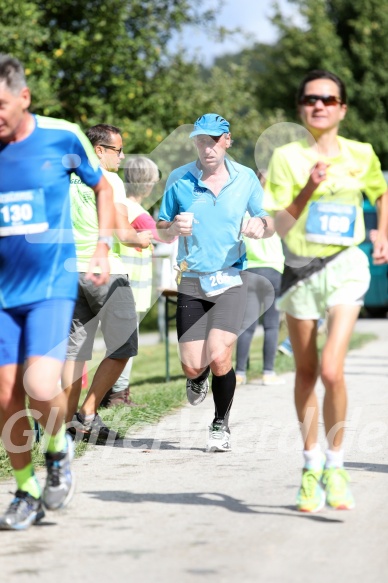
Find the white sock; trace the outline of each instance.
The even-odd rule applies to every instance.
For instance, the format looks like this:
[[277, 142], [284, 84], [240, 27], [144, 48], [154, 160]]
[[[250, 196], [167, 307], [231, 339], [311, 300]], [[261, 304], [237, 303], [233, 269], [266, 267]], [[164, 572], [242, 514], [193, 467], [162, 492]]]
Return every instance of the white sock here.
[[90, 425], [93, 421], [95, 417], [95, 414], [84, 415], [80, 413], [78, 413], [82, 423], [87, 426]]
[[343, 467], [344, 459], [344, 450], [342, 449], [338, 451], [334, 451], [329, 449], [326, 452], [326, 460], [325, 467], [328, 468], [341, 468]]
[[322, 458], [323, 458], [320, 446], [319, 444], [316, 444], [314, 448], [309, 450], [303, 450], [304, 462], [304, 468], [317, 471], [322, 469]]

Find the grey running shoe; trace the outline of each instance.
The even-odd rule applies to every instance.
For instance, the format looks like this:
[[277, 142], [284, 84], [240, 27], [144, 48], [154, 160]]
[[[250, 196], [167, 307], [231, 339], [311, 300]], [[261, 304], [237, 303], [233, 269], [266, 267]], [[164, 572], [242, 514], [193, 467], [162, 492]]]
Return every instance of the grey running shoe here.
[[191, 405], [195, 406], [201, 403], [205, 398], [208, 392], [209, 388], [209, 383], [208, 376], [210, 373], [210, 367], [208, 367], [207, 375], [206, 378], [199, 382], [195, 379], [187, 379], [186, 384], [186, 391], [188, 400]]
[[31, 525], [40, 521], [45, 515], [42, 504], [42, 498], [37, 499], [33, 497], [28, 493], [17, 489], [15, 496], [6, 512], [0, 518], [0, 530], [22, 530], [26, 529]]
[[66, 433], [67, 447], [66, 451], [55, 453], [45, 453], [47, 473], [47, 478], [42, 498], [44, 506], [50, 510], [55, 510], [63, 508], [69, 503], [74, 493], [75, 483], [74, 477], [72, 474], [70, 465], [74, 455], [74, 447], [73, 442], [70, 436]]
[[209, 427], [209, 435], [207, 445], [207, 452], [224, 452], [231, 451], [230, 436], [230, 431], [227, 426], [222, 423], [212, 423]]
[[79, 413], [76, 413], [68, 427], [67, 431], [73, 439], [85, 441], [98, 445], [104, 445], [108, 442], [113, 442], [117, 440], [121, 440], [122, 436], [117, 432], [111, 429], [105, 425], [101, 417], [97, 413], [91, 422], [87, 422]]

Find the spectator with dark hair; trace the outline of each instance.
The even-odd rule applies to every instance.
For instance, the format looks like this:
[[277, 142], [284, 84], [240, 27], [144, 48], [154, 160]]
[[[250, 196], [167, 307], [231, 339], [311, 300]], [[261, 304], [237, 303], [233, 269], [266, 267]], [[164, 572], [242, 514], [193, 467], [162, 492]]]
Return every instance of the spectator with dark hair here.
[[[85, 268], [93, 245], [98, 236], [95, 203], [89, 188], [79, 180], [73, 179], [71, 186], [72, 218], [77, 254], [76, 268], [79, 273], [78, 296], [74, 312], [67, 351], [67, 358], [61, 380], [69, 399], [68, 413], [69, 431], [73, 436], [102, 443], [120, 438], [119, 434], [106, 426], [97, 412], [102, 399], [121, 374], [129, 358], [137, 354], [138, 347], [136, 309], [128, 275], [120, 257], [120, 243], [147, 249], [150, 243], [150, 230], [138, 234], [128, 221], [124, 184], [117, 174], [120, 163], [124, 158], [121, 133], [118, 128], [105, 124], [99, 124], [88, 130], [87, 134], [94, 148], [103, 172], [113, 189], [115, 206], [115, 225], [114, 238], [106, 238], [102, 241], [107, 247], [111, 274], [108, 282], [97, 288], [92, 287], [85, 275]], [[81, 408], [77, 411], [82, 383], [82, 373], [85, 362], [91, 360], [94, 340], [99, 322], [107, 349], [105, 357], [97, 368], [90, 387]]]

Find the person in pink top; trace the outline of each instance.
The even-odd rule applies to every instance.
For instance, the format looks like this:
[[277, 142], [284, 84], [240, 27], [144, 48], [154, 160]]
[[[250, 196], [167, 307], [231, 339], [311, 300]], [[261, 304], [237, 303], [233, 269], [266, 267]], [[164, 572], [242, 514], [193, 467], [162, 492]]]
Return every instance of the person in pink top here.
[[[139, 232], [147, 231], [152, 233], [152, 240], [161, 241], [158, 235], [155, 221], [143, 205], [146, 198], [149, 197], [155, 185], [159, 180], [159, 170], [155, 163], [149, 158], [140, 156], [134, 156], [125, 161], [124, 180], [127, 198], [126, 202], [129, 223]], [[135, 301], [138, 324], [142, 320], [152, 305], [152, 256], [153, 249], [152, 245], [144, 249], [120, 245], [120, 254], [130, 280]], [[130, 375], [134, 358], [130, 358], [121, 374], [101, 403], [102, 407], [111, 407], [117, 405], [132, 406], [140, 406], [130, 398]]]

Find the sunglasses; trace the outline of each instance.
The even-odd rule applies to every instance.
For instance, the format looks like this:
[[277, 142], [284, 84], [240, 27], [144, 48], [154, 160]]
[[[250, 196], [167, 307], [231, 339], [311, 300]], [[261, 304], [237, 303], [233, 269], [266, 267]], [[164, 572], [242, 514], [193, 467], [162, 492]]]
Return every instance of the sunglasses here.
[[196, 136], [194, 138], [196, 144], [200, 146], [208, 146], [212, 147], [213, 146], [220, 141], [224, 134], [222, 134], [219, 136], [212, 136], [208, 135], [203, 134]]
[[107, 149], [110, 149], [116, 152], [116, 153], [119, 157], [123, 151], [123, 148], [120, 148], [118, 149], [113, 146], [101, 144], [99, 145]]
[[333, 106], [338, 104], [342, 104], [342, 100], [338, 97], [333, 95], [316, 95], [310, 94], [312, 95], [304, 95], [299, 99], [299, 104], [306, 106], [313, 106], [318, 102], [316, 101], [320, 101], [326, 106]]

